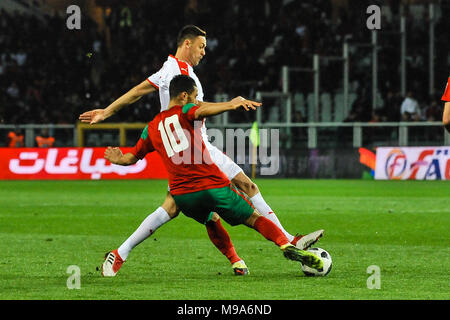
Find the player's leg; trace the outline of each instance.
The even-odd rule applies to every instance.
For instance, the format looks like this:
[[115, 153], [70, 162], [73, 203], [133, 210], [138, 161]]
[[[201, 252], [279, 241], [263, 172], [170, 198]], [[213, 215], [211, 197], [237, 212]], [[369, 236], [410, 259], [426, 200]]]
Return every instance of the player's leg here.
[[219, 215], [213, 211], [214, 205], [214, 200], [206, 190], [183, 195], [177, 195], [173, 197], [185, 215], [198, 221], [206, 226], [208, 235], [211, 241], [216, 247], [231, 263], [235, 275], [244, 275], [248, 274], [248, 269], [245, 263], [238, 255], [230, 238], [228, 233], [222, 225]]
[[248, 195], [249, 199], [257, 210], [265, 217], [272, 221], [285, 235], [293, 245], [297, 246], [297, 248], [304, 250], [308, 248], [318, 241], [319, 238], [323, 236], [324, 230], [318, 230], [306, 235], [296, 234], [298, 235], [294, 236], [289, 233], [284, 229], [276, 215], [265, 201], [262, 196], [257, 185], [241, 170], [231, 181], [240, 189]]
[[282, 249], [290, 244], [289, 240], [284, 234], [279, 227], [275, 225], [272, 221], [264, 217], [255, 209], [250, 216], [245, 220], [244, 224], [249, 227], [254, 229], [257, 231], [268, 240], [273, 242]]
[[221, 171], [225, 173], [229, 180], [241, 190], [246, 193], [255, 208], [264, 216], [276, 224], [282, 231], [289, 240], [291, 242], [295, 240], [295, 237], [286, 231], [273, 211], [263, 198], [256, 184], [252, 182], [250, 178], [248, 178], [240, 167], [226, 155], [215, 147], [208, 145], [208, 150], [210, 154], [211, 158]]
[[105, 257], [105, 260], [102, 266], [102, 276], [115, 276], [133, 248], [142, 242], [150, 236], [161, 226], [175, 217], [179, 214], [179, 209], [176, 205], [174, 199], [168, 192], [162, 205], [144, 219], [144, 220], [131, 236], [129, 236], [121, 246], [117, 249], [107, 253]]
[[205, 224], [207, 229], [208, 235], [211, 241], [222, 254], [229, 260], [232, 265], [233, 270], [236, 275], [245, 275], [249, 274], [248, 268], [245, 263], [238, 255], [232, 243], [228, 233], [222, 225], [219, 215], [215, 212], [207, 223]]
[[283, 247], [291, 243], [289, 240], [284, 234], [272, 221], [262, 216], [248, 200], [240, 193], [231, 187], [224, 187], [226, 188], [214, 189], [210, 190], [210, 191], [216, 200], [216, 211], [232, 226], [240, 224], [244, 224], [258, 231], [267, 239], [275, 243], [280, 247]]
[[315, 255], [307, 251], [301, 250], [292, 245], [283, 232], [270, 220], [260, 214], [242, 194], [238, 193], [230, 187], [226, 188], [214, 189], [210, 190], [217, 202], [216, 209], [226, 221], [232, 225], [244, 224], [252, 228], [258, 232], [268, 240], [274, 242], [282, 250], [285, 257], [291, 260], [299, 261], [313, 268], [319, 269], [323, 266], [323, 262]]
[[292, 235], [284, 229], [277, 216], [266, 202], [262, 196], [257, 185], [252, 181], [234, 161], [218, 149], [210, 144], [207, 144], [209, 154], [214, 162], [219, 168], [228, 178], [229, 180], [241, 190], [246, 193], [254, 207], [264, 216], [276, 224], [289, 240], [289, 241], [300, 249], [305, 250], [315, 243], [323, 234], [324, 230], [318, 230], [309, 234], [304, 235], [298, 234], [295, 236]]
[[231, 181], [241, 190], [247, 194], [250, 200], [254, 206], [262, 215], [270, 220], [277, 225], [279, 229], [283, 232], [290, 242], [294, 241], [295, 237], [285, 230], [281, 224], [277, 216], [266, 202], [262, 196], [257, 185], [241, 170]]
[[274, 242], [283, 251], [283, 255], [288, 259], [298, 261], [305, 265], [315, 269], [320, 270], [323, 268], [323, 261], [311, 252], [299, 249], [290, 243], [289, 241], [282, 231], [270, 220], [260, 214], [255, 210], [249, 218], [245, 221], [245, 225], [249, 226], [258, 232], [268, 240]]
[[122, 259], [126, 260], [131, 250], [150, 236], [160, 227], [172, 219], [178, 216], [179, 212], [179, 209], [170, 193], [168, 192], [164, 201], [162, 205], [144, 219], [144, 220], [132, 235], [119, 247], [118, 252]]

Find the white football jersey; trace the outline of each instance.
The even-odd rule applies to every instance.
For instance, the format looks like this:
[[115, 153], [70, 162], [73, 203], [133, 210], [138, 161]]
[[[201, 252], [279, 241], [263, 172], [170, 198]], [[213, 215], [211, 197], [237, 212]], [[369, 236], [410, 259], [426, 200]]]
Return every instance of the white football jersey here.
[[[170, 100], [169, 88], [170, 82], [174, 76], [182, 74], [187, 75], [194, 79], [198, 90], [197, 100], [203, 101], [204, 94], [203, 91], [202, 86], [198, 78], [195, 74], [192, 66], [186, 62], [178, 59], [170, 54], [168, 58], [160, 70], [149, 77], [147, 79], [159, 92], [161, 107], [160, 112], [167, 110]], [[204, 121], [201, 130], [204, 142], [207, 147], [211, 146], [208, 138], [206, 133], [205, 120]]]
[[160, 100], [161, 106], [161, 112], [167, 110], [170, 100], [169, 90], [169, 86], [170, 82], [174, 76], [182, 74], [189, 76], [195, 80], [198, 91], [197, 99], [203, 102], [204, 93], [200, 82], [198, 78], [195, 74], [192, 66], [185, 62], [178, 59], [170, 54], [168, 58], [160, 70], [149, 77], [147, 79], [152, 85], [158, 89], [159, 93]]
[[[181, 74], [187, 75], [194, 79], [198, 89], [198, 93], [197, 98], [199, 101], [203, 101], [204, 93], [200, 82], [198, 78], [195, 74], [192, 66], [185, 62], [177, 59], [171, 54], [160, 70], [149, 77], [147, 79], [159, 92], [161, 107], [160, 112], [167, 110], [170, 100], [169, 85], [174, 76]], [[201, 129], [203, 141], [210, 154], [211, 158], [221, 171], [223, 171], [229, 179], [231, 181], [238, 173], [242, 172], [242, 169], [220, 150], [215, 147], [210, 143], [206, 132], [205, 119], [203, 119], [203, 123]]]

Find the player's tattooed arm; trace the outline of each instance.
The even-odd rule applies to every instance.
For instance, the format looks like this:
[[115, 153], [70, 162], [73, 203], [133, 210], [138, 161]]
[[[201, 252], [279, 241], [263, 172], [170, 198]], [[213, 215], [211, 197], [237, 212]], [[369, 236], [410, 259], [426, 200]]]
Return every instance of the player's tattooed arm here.
[[93, 124], [101, 122], [105, 120], [116, 113], [124, 107], [134, 103], [140, 99], [145, 95], [150, 93], [156, 91], [156, 88], [149, 83], [149, 82], [145, 80], [138, 85], [134, 87], [110, 104], [107, 108], [103, 109], [94, 109], [83, 113], [79, 116], [79, 120], [84, 123], [88, 123]]
[[129, 153], [123, 154], [119, 147], [107, 147], [104, 154], [104, 158], [110, 161], [111, 163], [125, 166], [134, 164], [139, 160], [131, 153]]

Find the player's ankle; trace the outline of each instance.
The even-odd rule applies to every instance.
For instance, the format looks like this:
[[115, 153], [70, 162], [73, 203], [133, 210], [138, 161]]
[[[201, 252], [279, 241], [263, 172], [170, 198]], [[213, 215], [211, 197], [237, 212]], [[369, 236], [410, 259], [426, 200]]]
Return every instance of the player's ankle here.
[[288, 243], [281, 245], [280, 244], [280, 249], [283, 250], [284, 250], [289, 247], [293, 247], [295, 245], [292, 245], [292, 244], [288, 242]]
[[232, 265], [237, 262], [242, 261], [242, 259], [238, 256], [236, 254], [236, 256], [229, 258], [229, 260]]

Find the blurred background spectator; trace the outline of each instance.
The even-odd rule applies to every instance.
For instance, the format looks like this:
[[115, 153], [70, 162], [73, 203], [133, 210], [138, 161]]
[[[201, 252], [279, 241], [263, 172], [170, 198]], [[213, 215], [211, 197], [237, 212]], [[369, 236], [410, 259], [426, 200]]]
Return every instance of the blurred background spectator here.
[[22, 130], [17, 127], [16, 128], [8, 133], [6, 145], [11, 148], [17, 148], [24, 147], [24, 135], [22, 131]]
[[408, 92], [404, 100], [401, 105], [401, 117], [402, 121], [419, 121], [421, 118], [421, 111], [419, 107], [419, 105], [416, 99], [414, 99], [413, 94], [412, 92]]
[[[190, 0], [168, 1], [159, 0], [139, 1], [71, 1], [80, 4], [83, 13], [81, 30], [67, 30], [66, 25], [67, 15], [62, 1], [21, 1], [36, 9], [34, 15], [0, 9], [0, 123], [76, 123], [79, 113], [94, 108], [103, 108], [123, 93], [159, 69], [169, 54], [175, 54], [177, 33], [184, 24], [195, 24], [207, 31], [208, 39], [207, 55], [195, 70], [204, 85], [205, 100], [226, 99], [238, 95], [253, 97], [256, 91], [281, 91], [281, 69], [283, 65], [311, 68], [313, 54], [330, 55], [341, 55], [344, 38], [356, 42], [370, 42], [370, 32], [366, 27], [366, 7], [372, 3], [382, 6], [382, 28], [378, 61], [379, 71], [380, 110], [376, 112], [378, 121], [400, 121], [400, 106], [405, 97], [400, 97], [399, 68], [400, 55], [399, 36], [399, 1], [333, 0], [236, 0], [222, 1]], [[428, 27], [427, 7], [421, 11], [415, 5], [429, 3], [426, 1], [403, 1], [407, 18], [408, 42], [407, 68], [408, 90], [415, 92], [418, 106], [429, 106], [422, 120], [435, 119], [442, 107], [440, 103], [434, 104], [428, 93], [427, 55]], [[370, 47], [350, 51], [350, 74], [351, 88], [356, 98], [345, 121], [370, 121], [374, 112], [371, 105]], [[448, 70], [450, 65], [448, 33], [449, 27], [450, 1], [439, 1], [439, 14], [435, 27], [436, 43], [435, 74], [436, 91], [440, 92], [448, 74], [442, 74], [441, 70]], [[149, 121], [159, 110], [159, 99], [155, 94], [138, 101], [139, 107], [129, 108], [120, 114], [120, 121]], [[329, 62], [321, 66], [321, 91], [334, 95], [342, 91], [342, 63]], [[311, 74], [292, 74], [290, 91], [309, 95], [314, 88]], [[60, 3], [61, 10], [50, 9], [50, 3]]]
[[45, 129], [42, 129], [41, 134], [36, 136], [35, 140], [36, 142], [36, 146], [42, 148], [50, 148], [54, 145], [55, 139], [54, 137], [50, 136], [49, 132], [47, 128], [43, 128]]

